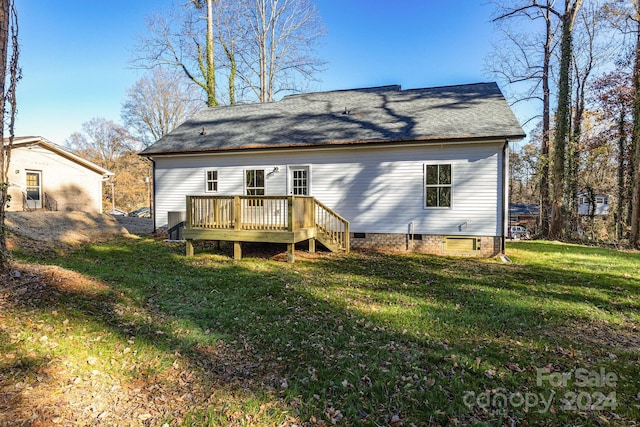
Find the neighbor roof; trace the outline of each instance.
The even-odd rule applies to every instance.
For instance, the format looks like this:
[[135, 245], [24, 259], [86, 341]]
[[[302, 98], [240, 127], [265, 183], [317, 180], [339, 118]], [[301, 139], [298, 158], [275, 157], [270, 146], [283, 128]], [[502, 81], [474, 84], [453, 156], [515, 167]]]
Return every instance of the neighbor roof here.
[[[70, 152], [57, 145], [43, 137], [39, 136], [24, 136], [20, 137], [14, 137], [12, 148], [27, 147], [34, 145], [38, 145], [72, 161], [79, 164], [88, 169], [105, 177], [114, 176], [113, 172], [109, 171], [94, 163]], [[8, 144], [9, 138], [4, 138], [4, 144]]]
[[254, 149], [396, 142], [505, 139], [519, 140], [526, 136], [496, 83], [478, 83], [474, 84], [418, 89], [401, 90], [400, 86], [392, 86], [291, 95], [275, 102], [256, 104], [245, 104], [205, 109], [143, 151], [141, 155], [171, 154]]

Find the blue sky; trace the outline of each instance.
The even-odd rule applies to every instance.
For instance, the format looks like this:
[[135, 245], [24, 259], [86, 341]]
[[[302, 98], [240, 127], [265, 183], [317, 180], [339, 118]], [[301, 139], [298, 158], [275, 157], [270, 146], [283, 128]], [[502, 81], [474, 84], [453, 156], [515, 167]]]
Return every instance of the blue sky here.
[[[40, 135], [60, 145], [91, 118], [100, 117], [119, 122], [121, 105], [128, 87], [143, 76], [143, 71], [130, 68], [129, 63], [138, 36], [145, 32], [145, 16], [170, 4], [172, 0], [55, 0], [16, 0], [20, 22], [21, 60], [23, 75], [18, 91], [19, 108], [16, 135]], [[328, 90], [396, 84], [411, 88], [489, 81], [493, 79], [484, 72], [484, 60], [491, 51], [493, 29], [490, 21], [492, 8], [485, 0], [395, 0], [315, 0], [328, 31], [319, 55], [327, 61], [326, 70], [320, 75], [317, 90]], [[528, 118], [523, 115], [520, 119], [523, 123]]]

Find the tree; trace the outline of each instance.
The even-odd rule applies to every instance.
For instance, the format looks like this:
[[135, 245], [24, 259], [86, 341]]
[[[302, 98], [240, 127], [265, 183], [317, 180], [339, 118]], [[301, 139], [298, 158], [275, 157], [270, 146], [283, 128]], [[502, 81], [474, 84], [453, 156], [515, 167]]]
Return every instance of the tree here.
[[[103, 203], [107, 206], [121, 207], [129, 210], [148, 205], [145, 178], [151, 177], [151, 165], [149, 161], [137, 155], [138, 142], [129, 133], [125, 128], [112, 121], [102, 118], [94, 118], [82, 125], [82, 131], [73, 133], [66, 141], [67, 147], [77, 154], [114, 173], [109, 182], [110, 186], [103, 188]], [[116, 194], [117, 206], [112, 197], [112, 193]], [[115, 186], [113, 193], [111, 185]]]
[[631, 208], [632, 209], [631, 218], [630, 245], [640, 250], [640, 0], [633, 0], [633, 14], [631, 17], [635, 24], [635, 30], [636, 34], [635, 47], [633, 77], [634, 102], [633, 113], [632, 149], [633, 151], [632, 164], [634, 169], [632, 201]]
[[[204, 0], [193, 0], [165, 15], [157, 14], [148, 19], [148, 35], [144, 37], [136, 50], [135, 65], [148, 68], [165, 65], [175, 67], [206, 91], [208, 107], [217, 105], [222, 98], [232, 104], [238, 101], [272, 101], [279, 93], [299, 91], [303, 84], [310, 81], [323, 64], [314, 54], [317, 41], [325, 32], [316, 8], [310, 0], [206, 0], [206, 17], [202, 14], [205, 7]], [[216, 84], [220, 77], [227, 77], [228, 87], [226, 91], [220, 91]]]
[[[536, 0], [527, 0], [517, 4], [512, 3], [504, 4], [496, 2], [497, 16], [493, 21], [504, 36], [503, 42], [494, 49], [493, 62], [489, 65], [491, 73], [498, 76], [510, 85], [526, 85], [524, 93], [515, 96], [517, 102], [539, 99], [542, 104], [542, 128], [540, 136], [539, 176], [540, 210], [540, 220], [539, 229], [541, 237], [548, 237], [549, 229], [548, 207], [550, 206], [549, 191], [549, 163], [551, 124], [551, 65], [553, 57], [555, 26], [552, 13], [555, 0], [548, 0], [540, 5]], [[530, 25], [536, 22], [542, 22], [542, 29], [539, 34]]]
[[578, 212], [578, 195], [581, 191], [580, 176], [584, 157], [588, 154], [583, 151], [587, 146], [583, 141], [583, 125], [585, 115], [590, 114], [591, 122], [597, 129], [597, 120], [592, 120], [596, 117], [603, 117], [589, 112], [588, 97], [593, 88], [590, 84], [596, 72], [601, 66], [611, 64], [614, 54], [618, 50], [619, 46], [615, 37], [611, 37], [611, 32], [607, 31], [606, 22], [603, 18], [603, 8], [600, 1], [591, 1], [586, 3], [579, 10], [574, 31], [574, 45], [572, 57], [572, 111], [570, 135], [567, 142], [566, 153], [566, 166], [567, 170], [564, 190], [569, 222], [567, 229], [568, 234], [578, 232], [579, 219]]
[[73, 133], [66, 141], [67, 147], [77, 154], [91, 161], [108, 170], [115, 169], [118, 158], [125, 153], [132, 150], [136, 146], [136, 142], [130, 135], [126, 129], [112, 121], [102, 118], [94, 118], [89, 121], [82, 124], [82, 131]]
[[136, 49], [136, 56], [133, 61], [134, 65], [143, 68], [152, 68], [165, 66], [179, 70], [190, 80], [200, 87], [205, 93], [207, 106], [212, 107], [218, 105], [218, 99], [216, 91], [215, 45], [212, 37], [213, 31], [213, 0], [206, 0], [206, 8], [207, 12], [205, 28], [202, 27], [202, 11], [205, 5], [201, 0], [192, 0], [169, 10], [165, 16], [157, 13], [147, 17], [148, 35], [142, 37]]
[[252, 89], [260, 102], [272, 102], [275, 96], [282, 92], [291, 92], [297, 90], [296, 77], [299, 76], [306, 80], [312, 79], [323, 63], [312, 55], [314, 44], [325, 32], [314, 4], [308, 0], [244, 0], [246, 7], [248, 32], [243, 59], [246, 69], [242, 77], [243, 81]]
[[608, 129], [603, 139], [616, 142], [616, 205], [615, 224], [617, 241], [626, 238], [626, 230], [630, 226], [632, 189], [633, 170], [631, 161], [632, 155], [630, 143], [630, 136], [632, 132], [630, 119], [633, 111], [633, 89], [631, 73], [626, 70], [624, 64], [620, 64], [619, 69], [605, 74], [595, 80], [591, 88], [596, 106], [603, 115], [603, 120], [607, 125]]
[[[0, 140], [2, 144], [0, 150], [0, 271], [6, 271], [9, 267], [9, 253], [6, 240], [5, 216], [8, 202], [9, 168], [12, 147], [14, 139], [14, 129], [17, 103], [16, 98], [16, 88], [21, 75], [18, 63], [19, 55], [17, 12], [13, 0], [1, 0], [0, 5]], [[5, 127], [9, 134], [6, 142], [4, 136]], [[9, 122], [5, 123], [8, 116]], [[9, 81], [7, 86], [7, 76]]]
[[564, 203], [566, 147], [571, 136], [571, 72], [573, 52], [573, 29], [577, 14], [582, 4], [582, 0], [564, 0], [564, 13], [555, 12], [561, 20], [561, 35], [558, 92], [558, 98], [556, 107], [552, 175], [551, 220], [549, 232], [549, 237], [553, 239], [559, 239], [563, 237], [565, 229], [564, 214]]
[[135, 133], [135, 137], [147, 146], [158, 140], [200, 110], [204, 104], [198, 97], [197, 89], [189, 82], [184, 80], [184, 76], [175, 70], [168, 70], [164, 68], [156, 68], [150, 71], [150, 75], [141, 79], [128, 89], [126, 97], [122, 107], [121, 115], [124, 125]]

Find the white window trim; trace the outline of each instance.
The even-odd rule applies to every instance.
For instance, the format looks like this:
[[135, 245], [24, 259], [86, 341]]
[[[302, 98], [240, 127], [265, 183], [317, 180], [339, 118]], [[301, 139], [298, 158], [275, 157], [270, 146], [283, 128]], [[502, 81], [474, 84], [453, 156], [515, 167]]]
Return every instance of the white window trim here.
[[[205, 187], [204, 189], [205, 193], [218, 193], [219, 191], [219, 180], [220, 176], [219, 171], [218, 169], [208, 169], [206, 170], [205, 171]], [[208, 178], [209, 171], [210, 172], [215, 172], [216, 174], [216, 179], [211, 181]], [[209, 182], [216, 182], [216, 190], [209, 190]]]
[[[423, 165], [423, 183], [422, 187], [423, 191], [423, 201], [422, 205], [424, 210], [449, 210], [453, 209], [454, 205], [454, 166], [453, 162], [441, 161], [435, 162], [425, 162]], [[442, 206], [426, 206], [426, 202], [427, 196], [426, 192], [427, 190], [427, 166], [433, 166], [436, 165], [450, 165], [451, 169], [451, 182], [450, 186], [451, 190], [451, 197], [450, 206], [446, 207]]]
[[262, 167], [248, 167], [244, 169], [243, 168], [243, 173], [242, 177], [243, 183], [243, 195], [247, 196], [246, 174], [247, 171], [256, 171], [260, 170], [263, 171], [264, 177], [264, 195], [267, 195], [267, 180], [268, 182], [267, 175], [267, 170], [269, 169]]

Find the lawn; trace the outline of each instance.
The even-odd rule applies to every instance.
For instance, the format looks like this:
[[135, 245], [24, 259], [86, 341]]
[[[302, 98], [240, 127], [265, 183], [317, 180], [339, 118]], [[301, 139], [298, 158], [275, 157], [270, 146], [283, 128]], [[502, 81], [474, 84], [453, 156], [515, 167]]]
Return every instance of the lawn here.
[[22, 275], [6, 279], [0, 290], [0, 425], [181, 425], [192, 426], [261, 425], [403, 425], [634, 425], [640, 417], [640, 254], [548, 242], [513, 242], [507, 248], [512, 264], [497, 260], [453, 258], [403, 254], [297, 255], [296, 264], [283, 263], [280, 257], [245, 251], [245, 259], [233, 262], [226, 253], [201, 247], [194, 258], [184, 258], [184, 245], [147, 238], [117, 240], [89, 245], [67, 252], [15, 253]]

